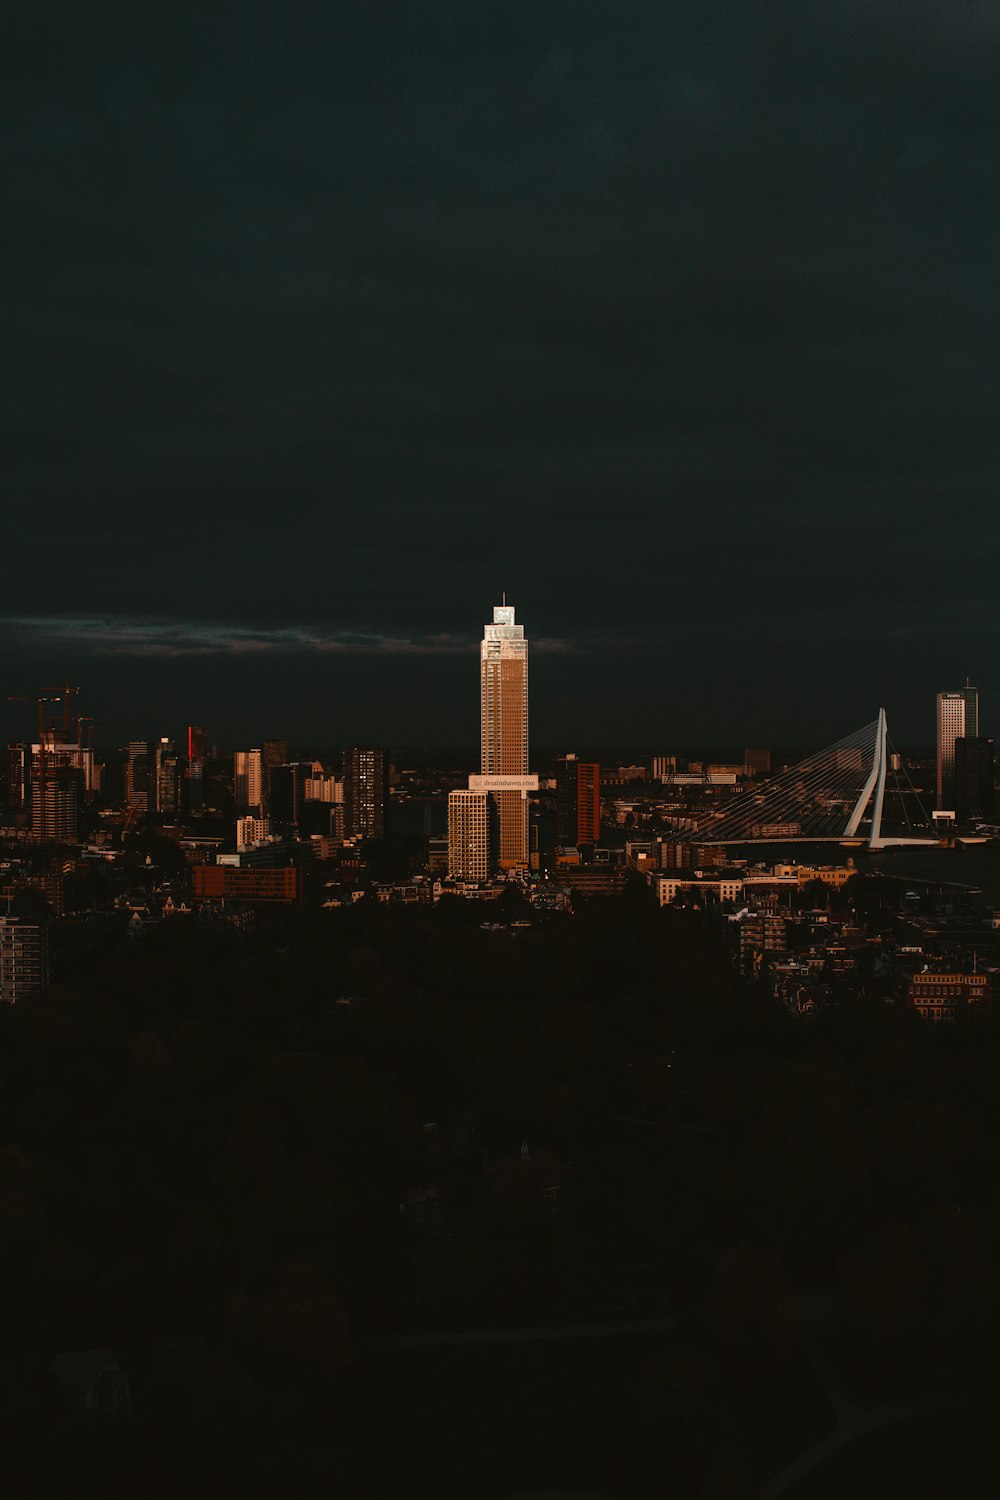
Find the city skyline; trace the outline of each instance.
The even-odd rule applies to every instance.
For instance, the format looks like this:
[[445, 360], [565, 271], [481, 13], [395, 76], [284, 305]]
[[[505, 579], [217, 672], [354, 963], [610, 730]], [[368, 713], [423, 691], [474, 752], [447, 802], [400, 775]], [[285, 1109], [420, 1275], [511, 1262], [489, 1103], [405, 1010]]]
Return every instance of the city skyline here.
[[[574, 736], [559, 729], [537, 742], [531, 759], [552, 769], [574, 741], [584, 754], [605, 761], [643, 756], [648, 760], [669, 760], [687, 756], [699, 756], [730, 761], [744, 756], [744, 738], [737, 723], [727, 733], [711, 739], [681, 725], [673, 735], [641, 738], [629, 734], [629, 723], [608, 725], [604, 735]], [[416, 740], [405, 734], [382, 740], [388, 754], [398, 761], [400, 756], [453, 758], [471, 771], [481, 768], [482, 746], [467, 724], [453, 739]], [[151, 730], [165, 730], [138, 740], [130, 731], [118, 736], [97, 728], [92, 744], [79, 748], [85, 762], [95, 756], [128, 757], [131, 746], [169, 742], [175, 750], [185, 751], [190, 725], [174, 723], [169, 714], [151, 715]], [[231, 733], [226, 725], [197, 727], [205, 735], [205, 757], [231, 758], [245, 751], [249, 742], [276, 743], [261, 739], [260, 721], [273, 728], [275, 714], [264, 706], [246, 734]], [[930, 708], [914, 736], [903, 738], [893, 720], [892, 737], [895, 750], [929, 761], [937, 759], [937, 700], [947, 694], [931, 691], [928, 697]], [[293, 759], [317, 755], [339, 762], [345, 740], [351, 738], [349, 724], [342, 735], [332, 731], [286, 738], [282, 743], [282, 753], [291, 753]], [[8, 733], [4, 741], [11, 750], [37, 742], [36, 711], [9, 702]], [[823, 730], [813, 737], [770, 735], [767, 755], [788, 765], [818, 748]], [[123, 722], [129, 731], [135, 727], [134, 717], [117, 709], [108, 714], [110, 722]], [[825, 720], [831, 734], [841, 727], [830, 714]], [[987, 733], [992, 724], [987, 712], [980, 732]], [[88, 695], [87, 707], [95, 707]]]

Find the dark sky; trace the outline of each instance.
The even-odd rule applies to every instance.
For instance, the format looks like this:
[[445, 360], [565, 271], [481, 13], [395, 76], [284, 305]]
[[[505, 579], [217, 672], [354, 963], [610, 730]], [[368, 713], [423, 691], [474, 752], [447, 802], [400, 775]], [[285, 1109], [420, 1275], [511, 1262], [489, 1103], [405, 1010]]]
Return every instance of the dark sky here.
[[[548, 744], [826, 743], [887, 709], [897, 739], [930, 742], [935, 691], [978, 678], [987, 730], [996, 729], [1000, 321], [1000, 9], [962, 0], [788, 0], [784, 3], [401, 0], [146, 6], [36, 2], [5, 20], [3, 110], [5, 358], [0, 680], [5, 696], [75, 677], [105, 741], [205, 721], [219, 742], [473, 742], [478, 735], [478, 636], [503, 588], [531, 638], [533, 739]], [[27, 711], [2, 703], [3, 732], [20, 733]]]

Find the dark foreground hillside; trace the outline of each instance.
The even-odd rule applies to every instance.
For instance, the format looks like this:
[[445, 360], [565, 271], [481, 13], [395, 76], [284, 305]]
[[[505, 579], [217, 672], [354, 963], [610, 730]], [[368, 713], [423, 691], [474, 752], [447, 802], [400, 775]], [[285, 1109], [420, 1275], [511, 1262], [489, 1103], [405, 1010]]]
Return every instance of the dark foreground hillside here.
[[[949, 1034], [921, 1032], [910, 1016], [860, 1001], [802, 1026], [743, 992], [696, 914], [656, 909], [641, 890], [524, 928], [484, 931], [471, 903], [410, 912], [367, 904], [334, 913], [281, 913], [247, 936], [177, 918], [144, 940], [81, 929], [61, 956], [59, 982], [46, 996], [0, 1015], [0, 1445], [12, 1492], [158, 1496], [276, 1494], [497, 1496], [562, 1486], [632, 1495], [747, 1495], [836, 1422], [820, 1357], [863, 1405], [945, 1394], [965, 1436], [951, 1476], [953, 1494], [991, 1418], [1000, 1316], [1000, 1036], [992, 1015], [973, 1016]], [[53, 1355], [92, 1348], [115, 1350], [130, 1373], [130, 1412], [80, 1417], [48, 1371]]]

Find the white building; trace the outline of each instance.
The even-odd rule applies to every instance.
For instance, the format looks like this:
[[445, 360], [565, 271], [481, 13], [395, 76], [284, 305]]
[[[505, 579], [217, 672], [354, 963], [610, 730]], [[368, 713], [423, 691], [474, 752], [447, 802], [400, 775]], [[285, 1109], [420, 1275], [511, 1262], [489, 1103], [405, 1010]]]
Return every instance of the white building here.
[[672, 903], [680, 893], [687, 894], [697, 893], [703, 896], [710, 895], [720, 901], [736, 901], [742, 895], [744, 880], [743, 875], [701, 878], [698, 873], [684, 876], [657, 876], [655, 882], [660, 906]]
[[305, 779], [305, 800], [312, 800], [330, 804], [341, 804], [343, 800], [343, 782], [337, 780], [336, 776], [314, 775]]
[[237, 850], [241, 851], [252, 847], [269, 839], [271, 830], [270, 819], [248, 815], [237, 819], [236, 824], [236, 842]]
[[937, 765], [936, 806], [938, 810], [954, 809], [955, 785], [955, 740], [961, 737], [974, 738], [978, 736], [978, 689], [967, 683], [963, 689], [953, 692], [942, 692], [937, 695]]
[[262, 750], [258, 748], [247, 751], [236, 751], [234, 758], [234, 795], [237, 814], [252, 813], [260, 814], [263, 804], [264, 768]]

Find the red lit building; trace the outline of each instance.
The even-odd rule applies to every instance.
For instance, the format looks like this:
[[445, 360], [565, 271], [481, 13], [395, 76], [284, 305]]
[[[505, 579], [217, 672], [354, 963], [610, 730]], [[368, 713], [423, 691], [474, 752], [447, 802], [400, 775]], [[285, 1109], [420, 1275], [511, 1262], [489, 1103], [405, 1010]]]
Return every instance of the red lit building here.
[[276, 868], [251, 868], [217, 865], [195, 865], [192, 870], [193, 890], [195, 898], [203, 900], [227, 900], [253, 902], [275, 902], [289, 904], [302, 904], [302, 870], [297, 867]]
[[207, 729], [203, 726], [189, 725], [187, 731], [187, 757], [189, 762], [203, 760], [207, 753]]
[[590, 849], [600, 842], [600, 801], [601, 769], [598, 763], [581, 761], [571, 754], [558, 758], [556, 774], [556, 840], [559, 845]]

